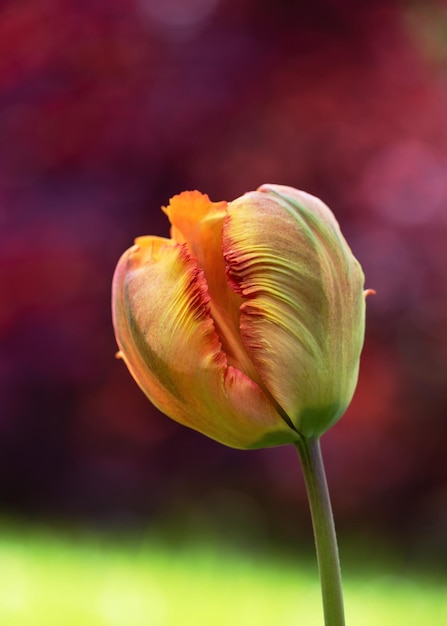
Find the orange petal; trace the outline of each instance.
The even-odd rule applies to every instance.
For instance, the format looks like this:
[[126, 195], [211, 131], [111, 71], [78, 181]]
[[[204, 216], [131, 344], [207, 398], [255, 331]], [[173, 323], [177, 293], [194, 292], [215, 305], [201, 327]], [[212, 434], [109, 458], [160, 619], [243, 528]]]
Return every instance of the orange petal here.
[[203, 270], [208, 287], [210, 312], [215, 324], [215, 328], [227, 357], [228, 363], [240, 369], [254, 380], [260, 381], [258, 375], [241, 341], [239, 325], [240, 321], [240, 306], [244, 300], [229, 286], [226, 274], [226, 268], [222, 248], [223, 225], [227, 215], [227, 202], [211, 202], [208, 196], [197, 191], [186, 191], [171, 198], [169, 205], [163, 209], [168, 216], [172, 225], [171, 234], [176, 241], [181, 243], [186, 242], [190, 253], [197, 259], [199, 267]]
[[228, 365], [210, 314], [208, 290], [204, 274], [186, 246], [170, 240], [154, 237], [142, 237], [121, 257], [114, 275], [112, 308], [115, 332], [120, 351], [133, 377], [150, 400], [162, 411], [175, 420], [227, 445], [239, 448], [247, 448], [294, 441], [297, 434], [284, 423], [257, 384], [236, 368]]

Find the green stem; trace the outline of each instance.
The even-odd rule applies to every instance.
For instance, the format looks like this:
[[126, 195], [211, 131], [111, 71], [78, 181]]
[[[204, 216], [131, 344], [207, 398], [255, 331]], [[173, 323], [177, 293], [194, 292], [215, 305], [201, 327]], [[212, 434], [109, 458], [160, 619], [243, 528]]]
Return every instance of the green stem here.
[[330, 499], [321, 452], [319, 438], [303, 439], [296, 444], [303, 469], [312, 520], [319, 571], [323, 603], [325, 626], [344, 626], [343, 592], [337, 542]]

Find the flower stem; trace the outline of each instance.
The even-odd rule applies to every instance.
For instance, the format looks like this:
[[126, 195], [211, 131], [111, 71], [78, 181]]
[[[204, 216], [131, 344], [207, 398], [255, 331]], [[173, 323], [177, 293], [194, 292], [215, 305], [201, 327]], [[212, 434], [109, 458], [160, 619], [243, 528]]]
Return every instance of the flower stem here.
[[341, 575], [336, 536], [330, 499], [322, 457], [319, 438], [302, 439], [296, 444], [303, 469], [312, 520], [322, 593], [325, 626], [344, 626], [345, 622], [344, 618], [343, 595]]

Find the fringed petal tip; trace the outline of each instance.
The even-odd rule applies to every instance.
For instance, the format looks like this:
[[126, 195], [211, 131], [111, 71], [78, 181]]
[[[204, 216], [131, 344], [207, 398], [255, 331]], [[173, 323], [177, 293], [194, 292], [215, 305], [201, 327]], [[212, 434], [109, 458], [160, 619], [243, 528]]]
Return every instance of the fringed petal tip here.
[[226, 205], [226, 201], [216, 202], [212, 202], [207, 194], [203, 194], [197, 190], [185, 191], [172, 197], [167, 206], [162, 206], [162, 210], [168, 217], [173, 225], [179, 216], [185, 216], [190, 220], [194, 222], [201, 221], [209, 212], [212, 207]]
[[204, 201], [208, 203], [211, 202], [208, 195], [204, 194], [197, 190], [187, 190], [177, 194], [176, 194], [170, 198], [168, 206], [162, 206], [163, 212], [167, 213], [171, 208], [183, 205], [186, 203], [199, 203]]
[[224, 218], [227, 205], [226, 201], [216, 202], [212, 202], [207, 194], [206, 195], [196, 190], [192, 191], [186, 191], [172, 197], [168, 205], [161, 208], [167, 216], [171, 224], [171, 238], [180, 243], [187, 241], [191, 249], [198, 245], [202, 238], [202, 228], [205, 223], [210, 225]]

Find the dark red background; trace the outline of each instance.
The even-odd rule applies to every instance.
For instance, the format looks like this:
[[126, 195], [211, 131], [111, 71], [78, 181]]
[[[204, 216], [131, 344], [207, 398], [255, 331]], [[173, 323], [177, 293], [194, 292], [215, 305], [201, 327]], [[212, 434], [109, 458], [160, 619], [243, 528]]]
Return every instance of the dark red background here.
[[332, 207], [377, 296], [368, 300], [367, 334], [357, 395], [344, 418], [322, 439], [339, 529], [362, 532], [379, 531], [401, 538], [410, 550], [447, 555], [447, 6], [446, 2], [234, 0], [95, 0], [12, 0], [1, 3], [0, 18], [0, 505], [3, 513], [144, 525], [154, 520], [177, 518], [183, 526], [209, 517], [234, 527], [253, 524], [271, 538], [293, 539], [301, 523], [308, 524], [305, 495], [293, 448], [243, 452], [227, 449], [160, 416], [143, 397], [122, 364], [113, 358], [116, 349], [110, 318], [110, 283], [116, 260], [137, 234], [168, 234], [168, 223], [158, 207], [180, 190], [197, 188], [215, 200], [231, 199], [265, 182], [287, 183], [318, 195]]

